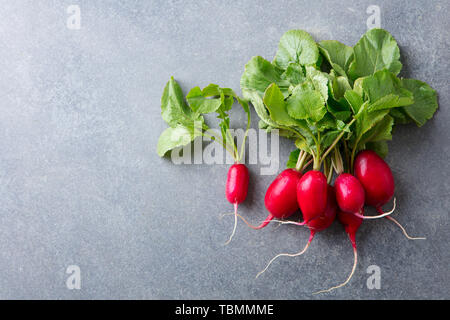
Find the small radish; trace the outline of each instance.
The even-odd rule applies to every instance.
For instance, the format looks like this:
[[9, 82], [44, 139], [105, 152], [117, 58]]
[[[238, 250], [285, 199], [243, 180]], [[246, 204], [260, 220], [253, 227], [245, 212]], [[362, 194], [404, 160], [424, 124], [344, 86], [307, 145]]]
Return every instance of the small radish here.
[[247, 167], [243, 164], [236, 163], [230, 167], [228, 172], [226, 184], [226, 197], [229, 202], [234, 205], [234, 214], [235, 218], [234, 227], [231, 236], [225, 244], [227, 244], [231, 241], [236, 229], [237, 223], [237, 212], [238, 204], [242, 203], [245, 199], [247, 195], [249, 178], [249, 173]]
[[[316, 233], [324, 230], [328, 228], [332, 223], [335, 219], [337, 211], [337, 205], [336, 201], [334, 188], [332, 186], [328, 186], [327, 195], [327, 204], [325, 209], [319, 217], [308, 222], [307, 225], [310, 230], [310, 236], [308, 241], [304, 248], [300, 252], [293, 254], [283, 253], [279, 254], [270, 260], [266, 267], [261, 271], [257, 274], [256, 278], [266, 271], [273, 261], [282, 256], [286, 256], [293, 257], [301, 255], [305, 253], [314, 237]], [[282, 224], [289, 224], [304, 225], [304, 223], [300, 223], [291, 221], [283, 221]]]
[[315, 294], [323, 293], [325, 292], [329, 292], [335, 289], [345, 286], [349, 282], [353, 275], [355, 271], [357, 263], [357, 256], [356, 237], [356, 233], [362, 223], [363, 219], [351, 213], [345, 212], [339, 210], [337, 214], [338, 219], [344, 227], [346, 232], [347, 233], [352, 244], [354, 255], [354, 263], [350, 274], [346, 280], [341, 284], [337, 286], [332, 287], [326, 290], [322, 290], [314, 293]]
[[289, 217], [298, 210], [297, 195], [297, 185], [302, 175], [299, 171], [292, 169], [286, 169], [280, 173], [277, 177], [271, 184], [267, 190], [265, 196], [265, 206], [269, 213], [266, 219], [258, 226], [254, 226], [249, 223], [242, 217], [240, 217], [248, 226], [254, 229], [261, 229], [268, 225], [273, 218], [283, 219]]
[[361, 183], [365, 191], [365, 203], [370, 206], [373, 206], [381, 214], [378, 217], [384, 216], [398, 225], [408, 239], [426, 239], [424, 238], [413, 238], [408, 235], [403, 227], [398, 221], [391, 217], [385, 216], [395, 211], [395, 197], [394, 200], [394, 207], [389, 213], [384, 213], [381, 208], [385, 204], [393, 197], [395, 188], [394, 179], [390, 168], [386, 162], [372, 150], [364, 150], [359, 153], [355, 159], [354, 170], [355, 175]]
[[327, 203], [327, 179], [323, 173], [315, 170], [311, 170], [304, 174], [297, 185], [297, 200], [305, 222], [306, 223], [320, 216], [325, 210]]

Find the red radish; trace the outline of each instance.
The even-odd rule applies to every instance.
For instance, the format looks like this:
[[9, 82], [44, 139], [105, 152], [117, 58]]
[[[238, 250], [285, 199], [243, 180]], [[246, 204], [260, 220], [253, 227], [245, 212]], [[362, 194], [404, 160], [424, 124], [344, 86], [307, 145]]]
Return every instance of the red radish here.
[[237, 221], [237, 212], [238, 204], [242, 203], [245, 199], [247, 195], [249, 178], [249, 173], [247, 167], [243, 164], [236, 163], [230, 167], [228, 172], [226, 184], [226, 195], [227, 199], [230, 203], [234, 205], [234, 211], [235, 221], [233, 230], [231, 235], [229, 239], [225, 244], [227, 244], [231, 241], [236, 229]]
[[314, 293], [315, 294], [323, 293], [325, 292], [329, 292], [335, 289], [345, 286], [349, 282], [353, 275], [355, 271], [357, 263], [357, 255], [356, 238], [355, 240], [357, 230], [358, 230], [363, 220], [363, 219], [351, 213], [345, 212], [339, 210], [337, 215], [338, 219], [344, 227], [346, 232], [347, 233], [352, 244], [354, 255], [354, 263], [350, 274], [346, 280], [341, 284], [330, 288], [326, 290], [322, 290]]
[[342, 211], [352, 213], [358, 217], [362, 219], [375, 219], [384, 217], [391, 214], [393, 211], [385, 213], [375, 216], [365, 216], [361, 214], [364, 206], [365, 200], [365, 191], [362, 185], [358, 179], [352, 175], [347, 173], [341, 173], [335, 182], [336, 194], [337, 201], [339, 206]]
[[375, 207], [380, 214], [378, 217], [384, 216], [398, 225], [408, 239], [426, 239], [424, 238], [413, 238], [408, 235], [402, 225], [398, 221], [391, 217], [385, 216], [395, 211], [395, 197], [394, 200], [394, 208], [388, 213], [384, 213], [381, 208], [385, 204], [393, 197], [395, 188], [394, 179], [390, 168], [384, 160], [373, 151], [369, 150], [360, 151], [355, 160], [354, 169], [355, 175], [361, 183], [365, 191], [366, 198], [365, 202], [367, 205]]
[[273, 216], [280, 219], [288, 217], [298, 210], [298, 206], [296, 192], [297, 185], [302, 175], [300, 172], [293, 169], [286, 169], [274, 180], [267, 190], [264, 201], [266, 208], [270, 213]]
[[[307, 224], [310, 230], [310, 236], [308, 241], [306, 245], [300, 252], [293, 254], [283, 253], [279, 254], [270, 260], [266, 267], [255, 276], [258, 277], [265, 272], [274, 260], [281, 256], [286, 256], [293, 257], [301, 255], [305, 253], [314, 237], [316, 233], [324, 230], [328, 228], [332, 223], [336, 217], [337, 207], [334, 188], [332, 186], [328, 186], [327, 195], [327, 204], [325, 209], [319, 217], [315, 219], [309, 221]], [[290, 221], [285, 221], [280, 223], [284, 224], [289, 223], [289, 224], [304, 225], [301, 223]]]
[[327, 205], [325, 211], [316, 219], [310, 220], [307, 224], [310, 229], [311, 229], [311, 233], [316, 232], [322, 231], [328, 228], [332, 223], [335, 219], [337, 211], [337, 207], [335, 187], [328, 185], [327, 192]]
[[325, 176], [321, 171], [311, 170], [304, 174], [297, 185], [297, 200], [302, 213], [305, 224], [321, 215], [325, 210], [327, 203], [327, 180]]
[[347, 212], [360, 214], [364, 206], [365, 197], [364, 190], [359, 180], [352, 175], [347, 173], [341, 173], [335, 181], [336, 199], [339, 207], [342, 211]]
[[254, 226], [247, 222], [245, 218], [239, 216], [248, 226], [256, 230], [261, 229], [268, 225], [272, 219], [276, 218], [281, 219], [289, 217], [298, 210], [297, 198], [296, 191], [297, 185], [302, 175], [299, 171], [292, 169], [286, 169], [280, 173], [277, 177], [271, 184], [267, 190], [265, 196], [265, 204], [266, 208], [269, 212], [269, 214], [265, 220], [258, 226]]
[[366, 150], [359, 153], [356, 158], [354, 166], [354, 171], [355, 175], [364, 187], [366, 197], [365, 202], [367, 205], [375, 207], [382, 214], [381, 206], [390, 201], [394, 194], [395, 187], [392, 173], [386, 162], [373, 151], [369, 150]]
[[352, 214], [347, 212], [339, 211], [338, 214], [338, 219], [344, 227], [347, 234], [348, 234], [351, 241], [353, 247], [355, 248], [356, 246], [355, 238], [357, 230], [358, 230], [363, 220], [363, 219], [359, 218]]

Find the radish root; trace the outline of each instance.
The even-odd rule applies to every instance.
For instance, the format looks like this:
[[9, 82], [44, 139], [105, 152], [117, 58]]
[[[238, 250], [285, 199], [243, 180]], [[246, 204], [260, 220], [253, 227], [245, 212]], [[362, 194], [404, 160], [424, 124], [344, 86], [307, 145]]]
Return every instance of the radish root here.
[[[277, 223], [279, 224], [275, 227], [274, 228], [273, 230], [277, 230], [282, 224], [283, 223]], [[277, 220], [276, 222], [282, 222], [278, 220]], [[274, 221], [276, 220], [271, 220]]]
[[278, 222], [280, 225], [285, 224], [293, 224], [299, 226], [305, 226], [306, 224], [306, 222], [305, 221], [301, 222], [291, 221], [287, 220], [285, 221], [281, 220], [273, 219], [274, 222]]
[[409, 236], [404, 227], [395, 219], [389, 216], [385, 217], [390, 220], [396, 224], [402, 231], [406, 238], [410, 240], [426, 240], [426, 238], [424, 237], [413, 237]]
[[255, 226], [251, 224], [243, 217], [239, 214], [236, 215], [249, 227], [256, 230], [262, 229], [264, 227], [271, 221], [273, 220], [274, 216], [273, 216], [270, 214], [259, 226]]
[[230, 212], [228, 213], [224, 213], [219, 216], [219, 219], [223, 219], [225, 216], [234, 215], [234, 212]]
[[237, 225], [237, 217], [238, 213], [237, 212], [238, 205], [236, 202], [234, 205], [234, 217], [235, 217], [234, 221], [234, 225], [232, 233], [229, 238], [225, 243], [224, 245], [228, 245], [231, 241], [235, 233]]
[[[242, 216], [238, 213], [235, 215], [238, 217], [251, 228], [257, 230], [261, 229], [267, 225], [270, 221], [272, 221], [274, 217], [271, 215], [268, 216], [259, 226], [255, 226], [251, 224]], [[226, 216], [236, 214], [233, 212], [229, 212], [231, 213], [225, 213], [220, 215], [219, 218], [220, 219], [224, 218]], [[282, 222], [283, 221], [275, 220], [274, 221], [278, 222]]]
[[357, 263], [357, 251], [356, 246], [353, 246], [354, 256], [354, 263], [350, 274], [346, 280], [341, 284], [337, 286], [335, 286], [325, 290], [321, 290], [313, 293], [314, 295], [317, 294], [323, 293], [330, 292], [333, 290], [340, 288], [344, 286], [349, 282], [353, 275], [355, 271]]
[[396, 207], [396, 199], [394, 196], [393, 206], [392, 210], [391, 210], [388, 212], [383, 212], [381, 208], [376, 208], [376, 209], [380, 214], [381, 215], [373, 216], [365, 216], [358, 213], [354, 213], [354, 215], [360, 218], [365, 219], [376, 219], [386, 217], [390, 215], [395, 211]]
[[257, 274], [255, 279], [257, 278], [267, 270], [274, 260], [275, 261], [278, 257], [285, 256], [294, 257], [299, 256], [306, 252], [314, 236], [314, 232], [311, 232], [310, 238], [304, 248], [299, 252], [294, 254], [284, 253], [279, 254], [272, 258], [264, 269]]

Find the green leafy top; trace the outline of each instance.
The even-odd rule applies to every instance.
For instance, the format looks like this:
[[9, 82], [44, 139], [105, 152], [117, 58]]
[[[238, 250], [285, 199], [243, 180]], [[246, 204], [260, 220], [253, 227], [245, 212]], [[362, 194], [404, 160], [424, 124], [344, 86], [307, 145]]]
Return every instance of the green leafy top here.
[[[204, 120], [203, 114], [215, 113], [220, 122], [221, 137], [210, 137], [220, 143], [239, 161], [243, 153], [238, 151], [235, 143], [229, 132], [230, 124], [229, 113], [236, 100], [247, 114], [247, 132], [250, 124], [249, 100], [260, 118], [259, 127], [269, 131], [277, 128], [280, 134], [293, 140], [297, 149], [291, 155], [288, 166], [301, 169], [304, 164], [313, 161], [315, 169], [319, 169], [323, 163], [324, 169], [346, 167], [351, 172], [356, 151], [369, 148], [384, 156], [388, 153], [387, 142], [392, 139], [394, 125], [413, 122], [421, 126], [432, 117], [438, 107], [436, 92], [427, 84], [419, 80], [398, 78], [401, 68], [400, 51], [396, 41], [385, 29], [373, 29], [365, 33], [353, 48], [334, 40], [325, 40], [317, 44], [309, 34], [302, 30], [290, 30], [281, 37], [276, 55], [272, 62], [256, 55], [246, 64], [240, 83], [244, 99], [239, 98], [231, 89], [212, 84], [204, 88], [193, 87], [184, 99], [182, 90], [172, 77], [166, 85], [161, 100], [161, 116], [170, 125], [160, 136], [157, 150], [160, 157], [173, 148], [192, 142], [195, 137], [208, 134], [208, 127]], [[344, 162], [341, 156], [341, 150], [344, 154]]]
[[[383, 156], [387, 153], [387, 141], [391, 139], [393, 126], [400, 123], [415, 122], [419, 127], [432, 117], [438, 106], [436, 92], [427, 84], [418, 80], [397, 78], [402, 66], [400, 59], [400, 51], [396, 41], [385, 29], [372, 29], [362, 36], [355, 46], [351, 47], [334, 40], [326, 40], [316, 44], [312, 37], [303, 30], [291, 30], [285, 33], [280, 40], [277, 53], [272, 63], [261, 57], [253, 57], [245, 67], [241, 80], [241, 87], [244, 97], [251, 102], [260, 118], [260, 127], [269, 130], [277, 128], [286, 136], [295, 140], [296, 147], [314, 158], [315, 168], [319, 167], [326, 158], [336, 146], [340, 150], [346, 150], [349, 170], [357, 151], [366, 148], [371, 148]], [[295, 156], [303, 156], [297, 150], [290, 160], [291, 167]]]

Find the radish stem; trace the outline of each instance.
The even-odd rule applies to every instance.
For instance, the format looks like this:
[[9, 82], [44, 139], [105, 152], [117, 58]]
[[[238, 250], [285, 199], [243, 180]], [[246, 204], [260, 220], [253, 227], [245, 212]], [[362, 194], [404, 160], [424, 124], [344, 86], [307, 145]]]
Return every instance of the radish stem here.
[[[310, 165], [313, 161], [313, 159], [310, 159], [301, 169], [300, 171], [302, 171]], [[309, 156], [308, 157], [309, 159]]]
[[[323, 161], [325, 158], [333, 149], [342, 137], [344, 135], [345, 131], [343, 130], [333, 142], [330, 146], [322, 156], [320, 163], [323, 162]], [[346, 125], [349, 127], [351, 126], [356, 119], [354, 118]]]
[[299, 154], [297, 164], [296, 162], [295, 170], [300, 171], [301, 171], [302, 167], [307, 155], [302, 149]]
[[333, 177], [333, 160], [330, 161], [330, 166], [329, 171], [327, 177], [327, 183], [330, 184], [331, 184], [331, 181]]

